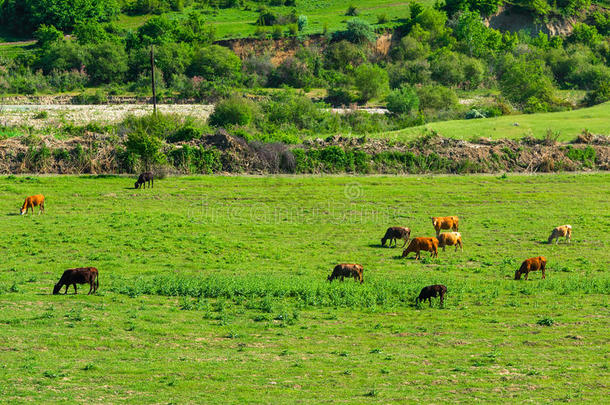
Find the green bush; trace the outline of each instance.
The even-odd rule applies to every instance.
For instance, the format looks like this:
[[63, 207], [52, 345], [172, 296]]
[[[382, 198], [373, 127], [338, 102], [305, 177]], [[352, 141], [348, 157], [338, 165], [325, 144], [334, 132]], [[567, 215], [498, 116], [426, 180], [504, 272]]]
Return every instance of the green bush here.
[[387, 103], [387, 109], [394, 114], [408, 114], [412, 111], [419, 109], [419, 99], [415, 90], [408, 86], [404, 86], [389, 93], [386, 99]]
[[210, 81], [221, 78], [228, 81], [235, 80], [239, 77], [242, 65], [239, 57], [229, 49], [218, 45], [211, 45], [211, 46], [195, 50], [191, 64], [187, 70], [188, 74], [192, 76], [200, 76]]
[[162, 143], [160, 139], [146, 131], [139, 129], [128, 134], [128, 137], [125, 143], [126, 151], [130, 154], [137, 155], [142, 163], [144, 169], [149, 170], [153, 164], [162, 163], [165, 159], [165, 157], [160, 150]]
[[227, 99], [220, 101], [215, 108], [209, 119], [210, 125], [217, 127], [224, 127], [234, 125], [239, 125], [244, 126], [250, 124], [256, 112], [256, 105], [251, 101], [242, 97], [234, 95]]
[[359, 92], [361, 101], [366, 102], [372, 99], [384, 96], [389, 90], [389, 80], [387, 72], [377, 65], [363, 64], [358, 67], [355, 71], [355, 85]]
[[455, 108], [459, 102], [456, 93], [451, 89], [437, 85], [430, 85], [418, 88], [415, 90], [420, 101], [420, 105], [423, 109], [444, 110]]

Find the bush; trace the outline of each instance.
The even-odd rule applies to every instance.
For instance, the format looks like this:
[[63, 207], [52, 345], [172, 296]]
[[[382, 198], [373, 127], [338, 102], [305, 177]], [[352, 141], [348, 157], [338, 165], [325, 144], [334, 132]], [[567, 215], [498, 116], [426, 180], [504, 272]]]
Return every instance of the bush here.
[[389, 93], [386, 100], [387, 102], [387, 109], [391, 112], [398, 115], [403, 114], [408, 114], [412, 111], [419, 109], [419, 99], [414, 89], [408, 86], [404, 86]]
[[136, 130], [136, 131], [129, 133], [127, 140], [125, 143], [126, 149], [129, 154], [137, 155], [140, 159], [145, 170], [149, 170], [152, 165], [158, 163], [162, 163], [165, 157], [160, 151], [160, 149], [162, 144], [160, 139], [144, 130]]
[[216, 79], [223, 78], [228, 81], [237, 79], [241, 70], [241, 61], [239, 57], [229, 49], [218, 45], [212, 45], [208, 47], [198, 49], [194, 53], [191, 64], [188, 69], [188, 74], [192, 76], [201, 76], [211, 81]]
[[307, 27], [308, 23], [308, 17], [304, 15], [302, 15], [298, 17], [297, 22], [298, 31], [300, 32], [304, 31]]
[[425, 109], [440, 110], [447, 109], [451, 109], [457, 106], [458, 102], [457, 96], [453, 90], [439, 85], [420, 86], [416, 91], [419, 98], [421, 107]]
[[366, 59], [364, 52], [357, 46], [345, 40], [344, 40], [330, 44], [325, 51], [324, 60], [325, 68], [333, 70], [337, 70], [343, 72], [347, 72], [351, 71], [356, 67], [363, 63]]
[[350, 4], [345, 14], [347, 16], [355, 16], [359, 15], [359, 11], [355, 5], [351, 4]]
[[500, 82], [500, 88], [503, 95], [509, 100], [516, 103], [524, 104], [533, 97], [543, 103], [552, 103], [554, 99], [554, 88], [550, 78], [548, 77], [544, 63], [538, 60], [531, 60], [523, 56], [519, 59], [514, 61], [508, 61], [508, 65], [501, 77]]
[[588, 92], [584, 100], [585, 105], [590, 106], [603, 103], [609, 101], [610, 101], [610, 83], [606, 82], [602, 82], [597, 89]]
[[86, 71], [89, 76], [92, 83], [102, 83], [121, 82], [128, 69], [127, 60], [127, 56], [123, 48], [117, 46], [113, 43], [104, 43], [97, 45], [92, 45], [89, 50], [89, 53], [86, 64]]
[[355, 85], [359, 92], [361, 101], [366, 102], [373, 98], [381, 97], [385, 95], [389, 89], [389, 81], [387, 72], [377, 65], [363, 64], [358, 67], [355, 71]]
[[347, 22], [347, 27], [346, 31], [338, 34], [342, 36], [347, 40], [353, 43], [360, 44], [371, 42], [373, 42], [377, 39], [373, 29], [370, 24], [366, 21], [356, 18], [355, 18]]
[[209, 118], [210, 125], [217, 127], [225, 127], [231, 125], [239, 125], [244, 126], [249, 124], [252, 120], [256, 112], [256, 108], [253, 102], [242, 97], [234, 95], [227, 99], [220, 101], [216, 106], [214, 111]]
[[41, 47], [45, 47], [54, 42], [59, 41], [63, 39], [63, 33], [55, 28], [54, 26], [48, 26], [43, 24], [34, 33], [34, 38], [36, 38], [38, 42], [37, 45]]
[[287, 85], [294, 88], [301, 88], [309, 86], [314, 78], [312, 73], [306, 63], [294, 57], [288, 57], [283, 61], [271, 75], [269, 79], [269, 84], [275, 87], [279, 87], [283, 85]]

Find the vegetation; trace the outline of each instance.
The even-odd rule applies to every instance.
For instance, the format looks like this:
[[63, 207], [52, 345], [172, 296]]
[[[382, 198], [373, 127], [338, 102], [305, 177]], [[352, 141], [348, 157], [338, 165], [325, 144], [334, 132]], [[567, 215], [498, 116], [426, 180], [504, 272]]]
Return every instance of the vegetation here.
[[[0, 258], [0, 340], [12, 348], [3, 352], [0, 389], [4, 401], [58, 402], [63, 400], [117, 402], [127, 399], [140, 403], [178, 402], [375, 401], [460, 401], [466, 397], [486, 402], [566, 400], [603, 403], [606, 362], [608, 277], [606, 223], [593, 213], [608, 212], [607, 174], [546, 176], [356, 177], [190, 177], [159, 179], [152, 190], [129, 190], [134, 180], [122, 177], [0, 177], [0, 210], [4, 212], [0, 242], [10, 253]], [[400, 249], [379, 248], [379, 240], [388, 225], [410, 226], [413, 236], [431, 236], [433, 231], [429, 215], [459, 214], [465, 252], [439, 251], [439, 259], [400, 259]], [[50, 292], [64, 269], [84, 265], [100, 269], [100, 292], [90, 297], [82, 285], [78, 295], [54, 296]], [[364, 265], [364, 284], [324, 281], [336, 263], [355, 261]], [[522, 259], [541, 254], [549, 259], [546, 281], [534, 272], [526, 282], [511, 279]], [[415, 305], [414, 300], [422, 286], [441, 282], [449, 288], [444, 308]], [[17, 214], [24, 196], [40, 192], [47, 196], [46, 215], [22, 217]], [[572, 244], [546, 245], [552, 227], [568, 222], [574, 227]]]

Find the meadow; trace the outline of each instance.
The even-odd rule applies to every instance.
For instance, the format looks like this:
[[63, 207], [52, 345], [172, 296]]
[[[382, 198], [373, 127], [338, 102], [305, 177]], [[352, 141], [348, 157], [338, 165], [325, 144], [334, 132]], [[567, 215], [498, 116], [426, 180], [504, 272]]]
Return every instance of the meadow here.
[[372, 136], [402, 141], [407, 141], [413, 139], [426, 131], [433, 130], [446, 137], [469, 140], [483, 137], [493, 139], [517, 139], [527, 136], [538, 138], [544, 138], [548, 130], [557, 135], [557, 140], [564, 142], [572, 141], [585, 129], [595, 134], [610, 135], [610, 101], [593, 107], [569, 111], [545, 113], [511, 115], [482, 119], [441, 121], [408, 128], [397, 131], [382, 133]]
[[[133, 190], [134, 178], [114, 176], [0, 176], [0, 403], [30, 402], [149, 403], [442, 402], [603, 402], [609, 393], [609, 277], [610, 174], [585, 174], [473, 176], [286, 176], [265, 177], [235, 176], [176, 177], [157, 180], [153, 189]], [[401, 248], [380, 248], [380, 239], [389, 225], [410, 226], [413, 236], [434, 236], [430, 215], [459, 215], [465, 251], [441, 250], [437, 259], [401, 259]], [[78, 295], [51, 295], [52, 287], [67, 267], [96, 266], [100, 273], [100, 293], [87, 297], [88, 286], [80, 286]], [[364, 266], [364, 284], [325, 281], [335, 263], [356, 261]], [[547, 279], [535, 271], [528, 280], [514, 281], [514, 273], [523, 259], [540, 255], [548, 257]], [[438, 283], [449, 287], [444, 307], [414, 304], [421, 287]], [[17, 214], [25, 196], [39, 193], [46, 194], [46, 214], [22, 217]], [[571, 244], [546, 245], [552, 227], [567, 223], [575, 228]]]

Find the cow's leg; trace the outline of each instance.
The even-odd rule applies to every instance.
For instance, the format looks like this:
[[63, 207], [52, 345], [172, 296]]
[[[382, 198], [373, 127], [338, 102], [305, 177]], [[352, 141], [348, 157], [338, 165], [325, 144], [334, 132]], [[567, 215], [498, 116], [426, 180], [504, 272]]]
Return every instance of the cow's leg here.
[[91, 281], [90, 284], [90, 289], [87, 295], [90, 295], [93, 289], [93, 281]]
[[73, 283], [74, 288], [75, 292], [76, 295], [77, 293], [77, 287], [76, 283]]
[[65, 296], [67, 293], [67, 291], [69, 287], [69, 284], [66, 284], [66, 286], [64, 294]]
[[416, 251], [416, 255], [415, 259], [418, 260], [420, 259], [420, 251], [418, 251], [420, 250]]
[[440, 295], [440, 305], [442, 308], [444, 301], [444, 295], [442, 292]]
[[524, 279], [527, 280], [528, 278], [529, 272], [525, 272], [525, 276]]
[[428, 297], [429, 304], [430, 308], [432, 306], [431, 301], [431, 297]]

